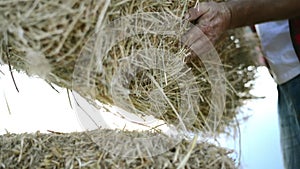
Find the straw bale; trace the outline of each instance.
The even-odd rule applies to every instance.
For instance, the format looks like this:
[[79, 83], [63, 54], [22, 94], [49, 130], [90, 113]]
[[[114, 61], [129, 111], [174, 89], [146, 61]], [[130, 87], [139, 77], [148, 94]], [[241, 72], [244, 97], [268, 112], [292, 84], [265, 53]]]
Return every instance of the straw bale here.
[[[146, 53], [138, 53], [142, 60], [144, 56], [153, 58], [163, 56], [158, 62], [168, 62], [168, 66], [163, 71], [151, 69], [139, 71], [133, 79], [130, 74], [122, 77], [124, 81], [130, 80], [128, 86], [130, 105], [125, 105], [131, 113], [137, 112], [152, 115], [159, 119], [165, 120], [169, 124], [178, 124], [181, 120], [175, 112], [185, 108], [194, 107], [194, 113], [181, 112], [181, 118], [186, 119], [185, 124], [189, 124], [188, 130], [206, 130], [208, 113], [213, 104], [210, 97], [212, 93], [209, 80], [207, 80], [207, 71], [201, 62], [187, 64], [181, 59], [188, 55], [189, 51], [183, 47], [179, 47], [179, 40], [171, 37], [152, 35], [136, 35], [121, 41], [114, 45], [108, 53], [95, 58], [96, 53], [92, 53], [91, 57], [81, 58], [89, 50], [87, 46], [95, 32], [99, 32], [108, 27], [110, 23], [124, 16], [149, 12], [162, 12], [180, 19], [188, 8], [194, 6], [196, 1], [188, 0], [179, 1], [163, 0], [159, 1], [153, 0], [113, 0], [109, 1], [103, 0], [69, 0], [63, 1], [57, 0], [21, 1], [17, 0], [11, 1], [5, 0], [0, 2], [0, 53], [1, 63], [9, 63], [15, 70], [24, 71], [29, 75], [36, 75], [51, 83], [76, 91], [86, 98], [93, 104], [98, 100], [106, 104], [116, 104], [112, 95], [112, 83], [114, 75], [119, 71], [124, 74], [129, 70], [120, 68], [120, 61], [126, 57], [133, 55], [132, 50], [159, 48], [175, 55], [173, 59], [161, 53], [155, 53], [150, 50]], [[254, 48], [257, 37], [243, 29], [238, 29], [229, 32], [220, 40], [216, 47], [220, 55], [221, 60], [224, 65], [227, 86], [226, 107], [220, 124], [216, 130], [223, 133], [226, 127], [235, 125], [233, 120], [237, 113], [237, 108], [242, 105], [244, 100], [250, 98], [249, 92], [251, 85], [247, 86], [243, 85], [254, 79], [255, 69], [248, 69], [252, 62], [244, 58], [250, 58], [255, 55]], [[184, 76], [189, 69], [195, 79], [183, 79], [176, 81], [173, 76]], [[188, 101], [181, 96], [181, 92], [190, 92]], [[195, 83], [200, 90], [194, 91]], [[155, 112], [159, 110], [165, 110], [162, 114]], [[198, 97], [202, 99], [193, 100]]]
[[[193, 145], [191, 142], [185, 141], [181, 142], [173, 148], [157, 156], [132, 158], [121, 157], [104, 150], [92, 141], [90, 134], [84, 133], [86, 132], [65, 134], [63, 133], [57, 133], [45, 134], [37, 132], [30, 134], [12, 134], [8, 133], [0, 136], [0, 168], [42, 168], [46, 169], [61, 168], [72, 168], [76, 169], [81, 168], [100, 168], [117, 169], [142, 168], [146, 169], [155, 168], [170, 168], [170, 169], [182, 167], [182, 168], [199, 169], [233, 169], [237, 168], [236, 161], [231, 157], [233, 152], [230, 150], [218, 147], [212, 144], [204, 142], [200, 142]], [[111, 133], [124, 132], [120, 131], [101, 130], [97, 132], [101, 135], [105, 135]], [[135, 132], [127, 133], [127, 134], [134, 135], [149, 135], [149, 133]], [[126, 140], [123, 145], [129, 144], [130, 140]]]

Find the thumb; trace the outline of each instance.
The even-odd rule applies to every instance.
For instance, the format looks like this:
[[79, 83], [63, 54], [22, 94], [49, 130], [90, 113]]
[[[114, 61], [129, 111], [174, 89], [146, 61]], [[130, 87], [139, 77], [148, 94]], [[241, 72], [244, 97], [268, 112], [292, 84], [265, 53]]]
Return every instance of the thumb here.
[[203, 15], [209, 10], [207, 7], [205, 9], [205, 5], [202, 5], [200, 4], [198, 5], [194, 8], [190, 8], [186, 14], [185, 14], [184, 18], [189, 21], [192, 21], [196, 20]]

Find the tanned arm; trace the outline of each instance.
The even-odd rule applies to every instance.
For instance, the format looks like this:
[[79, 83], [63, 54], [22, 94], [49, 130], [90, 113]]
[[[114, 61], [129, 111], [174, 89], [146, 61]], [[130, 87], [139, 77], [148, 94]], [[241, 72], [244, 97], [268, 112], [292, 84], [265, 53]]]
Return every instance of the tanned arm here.
[[252, 25], [258, 23], [262, 23], [262, 22], [278, 20], [292, 18], [300, 16], [300, 0], [230, 0], [232, 1], [225, 2], [224, 5], [227, 6], [231, 14], [231, 19], [229, 28], [234, 28], [243, 26]]
[[196, 35], [199, 34], [200, 29], [203, 33], [214, 44], [220, 36], [227, 30], [230, 29], [254, 24], [264, 22], [291, 18], [299, 16], [300, 18], [300, 0], [231, 0], [229, 1], [220, 3], [214, 2], [206, 2], [200, 3], [195, 7], [188, 10], [186, 14], [185, 19], [195, 22], [195, 26], [188, 31], [182, 38], [183, 42], [188, 46], [192, 46], [193, 44], [201, 42], [201, 37]]

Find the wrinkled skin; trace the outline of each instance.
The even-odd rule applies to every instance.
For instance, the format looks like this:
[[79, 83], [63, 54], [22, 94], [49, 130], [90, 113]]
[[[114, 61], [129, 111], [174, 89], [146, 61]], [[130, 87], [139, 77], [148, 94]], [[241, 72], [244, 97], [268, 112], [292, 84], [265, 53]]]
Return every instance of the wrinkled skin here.
[[221, 36], [229, 28], [231, 15], [230, 11], [227, 6], [223, 3], [211, 2], [204, 2], [196, 5], [194, 8], [190, 8], [185, 15], [185, 19], [195, 24], [182, 38], [182, 42], [187, 46], [191, 48], [195, 55], [199, 55], [208, 52]]

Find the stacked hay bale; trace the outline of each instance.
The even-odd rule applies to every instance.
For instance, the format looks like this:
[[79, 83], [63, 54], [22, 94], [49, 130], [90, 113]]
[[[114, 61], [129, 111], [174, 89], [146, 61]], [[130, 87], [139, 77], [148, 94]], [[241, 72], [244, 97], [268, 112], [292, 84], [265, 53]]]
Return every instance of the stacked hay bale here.
[[[113, 33], [126, 30], [128, 25], [119, 28], [111, 27], [118, 20], [129, 15], [136, 16], [151, 12], [163, 13], [149, 22], [155, 22], [166, 21], [170, 15], [177, 19], [182, 17], [187, 9], [195, 5], [195, 1], [191, 0], [178, 1], [164, 0], [159, 1], [153, 0], [88, 0], [84, 1], [76, 0], [68, 0], [64, 1], [56, 0], [50, 1], [46, 0], [34, 1], [0, 1], [0, 53], [1, 63], [11, 65], [15, 70], [24, 71], [29, 75], [36, 75], [51, 83], [73, 90], [79, 93], [93, 104], [99, 101], [105, 104], [116, 105], [132, 113], [137, 113], [142, 117], [151, 115], [171, 125], [178, 125], [183, 118], [188, 130], [199, 132], [208, 130], [207, 120], [210, 110], [213, 105], [211, 98], [212, 92], [210, 79], [203, 61], [184, 62], [184, 58], [190, 54], [189, 49], [181, 45], [179, 37], [147, 33], [143, 34], [137, 34], [127, 37], [108, 47], [109, 50], [102, 53], [102, 49], [93, 48], [95, 44], [107, 43], [103, 39], [110, 41], [109, 37], [115, 37], [110, 33], [106, 34], [111, 28]], [[84, 133], [73, 133], [65, 135], [42, 135], [44, 134], [14, 136], [10, 135], [1, 136], [1, 158], [3, 167], [10, 163], [22, 166], [21, 162], [31, 165], [51, 168], [56, 166], [57, 168], [75, 165], [97, 166], [117, 168], [143, 167], [147, 168], [174, 168], [184, 163], [190, 168], [219, 168], [223, 166], [227, 168], [234, 168], [233, 161], [227, 157], [228, 152], [203, 142], [196, 145], [191, 154], [187, 152], [187, 143], [183, 142], [176, 149], [151, 159], [141, 159], [129, 161], [120, 160], [111, 154], [105, 153], [92, 146], [93, 150], [86, 152], [78, 151], [77, 147], [71, 148], [69, 140], [76, 145], [86, 147], [91, 143], [87, 141], [82, 143], [77, 140], [84, 140]], [[244, 29], [239, 29], [228, 32], [216, 46], [225, 69], [226, 89], [226, 104], [220, 123], [214, 130], [219, 133], [224, 133], [227, 127], [235, 127], [234, 118], [236, 116], [238, 107], [242, 105], [244, 100], [250, 97], [249, 93], [251, 85], [247, 86], [243, 84], [251, 82], [254, 78], [255, 69], [248, 69], [252, 65], [251, 59], [243, 59], [253, 57], [256, 38]], [[49, 149], [44, 146], [44, 140], [53, 139], [48, 145], [59, 144]], [[65, 156], [64, 152], [75, 152], [84, 156], [76, 158], [74, 154]], [[183, 154], [190, 154], [189, 162], [182, 162]], [[152, 68], [144, 66], [158, 64], [165, 67]], [[39, 154], [48, 153], [43, 159], [36, 158]], [[25, 151], [23, 148], [26, 138], [28, 143]], [[182, 23], [173, 23], [172, 29]], [[31, 150], [35, 153], [35, 157], [29, 155]], [[121, 81], [122, 88], [118, 88], [119, 82], [115, 80]], [[135, 66], [133, 73], [128, 68]], [[132, 61], [133, 56], [139, 57]], [[122, 92], [128, 94], [123, 97]], [[187, 30], [184, 26], [183, 30]]]
[[[30, 75], [36, 75], [51, 83], [76, 91], [93, 103], [97, 100], [106, 104], [116, 104], [112, 95], [113, 77], [120, 68], [121, 60], [134, 54], [132, 49], [137, 50], [145, 48], [159, 48], [173, 54], [175, 58], [165, 58], [167, 54], [159, 54], [164, 57], [156, 62], [169, 62], [169, 70], [155, 71], [149, 69], [135, 74], [126, 76], [124, 80], [130, 80], [129, 84], [126, 84], [129, 91], [129, 98], [122, 98], [123, 100], [130, 99], [125, 103], [118, 104], [130, 104], [130, 113], [137, 112], [146, 115], [152, 115], [158, 119], [162, 119], [169, 124], [177, 124], [179, 120], [178, 112], [181, 107], [193, 107], [193, 113], [185, 123], [192, 124], [187, 128], [191, 130], [200, 129], [204, 130], [209, 111], [214, 103], [211, 103], [211, 86], [205, 66], [200, 62], [186, 64], [183, 60], [190, 52], [180, 45], [178, 38], [147, 34], [130, 36], [115, 44], [106, 54], [92, 53], [85, 54], [90, 37], [108, 27], [111, 22], [125, 16], [150, 12], [161, 12], [181, 19], [186, 10], [195, 5], [195, 1], [173, 1], [165, 0], [161, 1], [135, 0], [130, 1], [118, 0], [107, 1], [103, 0], [90, 0], [82, 2], [78, 0], [58, 1], [1, 1], [0, 6], [0, 54], [2, 63], [9, 63], [14, 69], [25, 72]], [[253, 63], [247, 61], [243, 62], [238, 61], [252, 57], [254, 46], [250, 43], [256, 40], [252, 35], [245, 37], [245, 29], [239, 29], [227, 33], [219, 42], [217, 46], [225, 71], [227, 82], [226, 108], [217, 130], [224, 133], [226, 127], [232, 125], [233, 119], [237, 112], [237, 108], [242, 105], [243, 100], [249, 97], [250, 84], [247, 88], [244, 84], [254, 79], [255, 69], [248, 70], [248, 66]], [[191, 93], [187, 96], [197, 95], [195, 102], [187, 101], [186, 105], [182, 106], [182, 100], [187, 99], [180, 96], [184, 89], [189, 92], [194, 89], [193, 82], [197, 85], [198, 91]], [[173, 76], [186, 76], [186, 71], [192, 72], [193, 79], [184, 79], [183, 87], [177, 87], [181, 84]], [[154, 93], [157, 88], [162, 88], [165, 95]], [[165, 99], [157, 99], [158, 95], [166, 98], [170, 100], [167, 104]], [[163, 109], [164, 113], [156, 113], [159, 109]], [[152, 53], [152, 58], [160, 55]], [[84, 54], [89, 56], [79, 58]], [[145, 77], [150, 74], [153, 78]], [[154, 85], [153, 81], [161, 86]], [[150, 98], [152, 93], [155, 99]], [[135, 76], [133, 80], [130, 76]], [[181, 116], [186, 116], [184, 112]]]
[[[180, 167], [195, 169], [218, 169], [222, 168], [227, 169], [233, 169], [237, 168], [233, 159], [227, 155], [234, 153], [230, 151], [205, 142], [199, 143], [192, 145], [185, 141], [172, 149], [158, 156], [152, 157], [142, 157], [134, 159], [132, 158], [126, 159], [104, 151], [92, 141], [87, 133], [53, 134], [47, 134], [35, 133], [33, 134], [22, 134], [18, 135], [14, 134], [6, 134], [0, 137], [0, 168], [43, 168], [47, 169], [54, 168], [89, 168], [93, 169], [98, 168], [118, 169], [141, 168], [182, 168]], [[99, 134], [105, 135], [110, 131], [102, 130]], [[128, 140], [125, 140], [124, 144], [129, 144]], [[139, 135], [146, 135], [146, 133], [138, 133]], [[136, 135], [137, 133], [131, 132], [132, 135]]]

